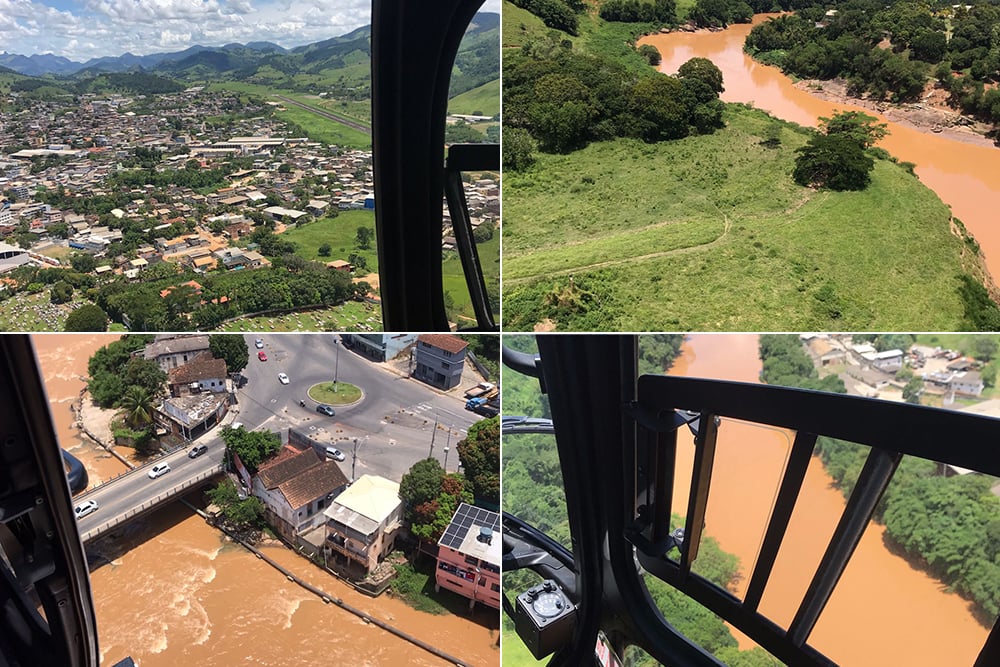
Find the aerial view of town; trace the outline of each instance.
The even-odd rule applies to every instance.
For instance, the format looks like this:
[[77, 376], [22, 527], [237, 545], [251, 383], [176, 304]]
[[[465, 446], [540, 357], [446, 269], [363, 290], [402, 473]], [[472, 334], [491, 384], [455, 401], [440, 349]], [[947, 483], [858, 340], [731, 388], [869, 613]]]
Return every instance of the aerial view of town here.
[[[127, 656], [144, 665], [211, 664], [295, 664], [323, 660], [385, 665], [486, 665], [499, 663], [500, 553], [499, 516], [499, 336], [376, 334], [293, 335], [185, 334], [74, 334], [35, 336], [34, 343], [68, 470], [77, 522], [90, 566], [102, 664], [116, 664]], [[247, 641], [247, 635], [267, 636], [267, 641]]]
[[[65, 331], [210, 331], [373, 331], [382, 330], [371, 147], [370, 28], [366, 26], [340, 36], [287, 49], [270, 42], [198, 47], [141, 57], [106, 53], [82, 63], [52, 56], [0, 53], [0, 330]], [[498, 142], [499, 134], [499, 15], [481, 13], [465, 37], [452, 84], [446, 142]], [[466, 199], [492, 302], [499, 308], [499, 175], [492, 173], [464, 173]], [[456, 327], [475, 322], [443, 194], [442, 263], [449, 321]]]

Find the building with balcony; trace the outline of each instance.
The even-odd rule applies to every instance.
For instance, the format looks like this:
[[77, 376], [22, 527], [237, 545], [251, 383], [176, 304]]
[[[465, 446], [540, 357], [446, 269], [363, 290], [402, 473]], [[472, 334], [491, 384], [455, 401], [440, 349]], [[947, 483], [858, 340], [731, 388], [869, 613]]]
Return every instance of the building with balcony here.
[[500, 609], [500, 579], [501, 541], [499, 527], [500, 520], [499, 513], [487, 510], [462, 502], [438, 543], [438, 552], [435, 582], [435, 589], [445, 588], [468, 598], [470, 612], [478, 601], [495, 609]]
[[402, 502], [398, 495], [399, 484], [383, 477], [365, 474], [353, 483], [347, 490], [340, 494], [324, 512], [327, 523], [327, 537], [324, 548], [327, 554], [353, 569], [369, 573], [393, 550], [396, 537], [402, 526]]

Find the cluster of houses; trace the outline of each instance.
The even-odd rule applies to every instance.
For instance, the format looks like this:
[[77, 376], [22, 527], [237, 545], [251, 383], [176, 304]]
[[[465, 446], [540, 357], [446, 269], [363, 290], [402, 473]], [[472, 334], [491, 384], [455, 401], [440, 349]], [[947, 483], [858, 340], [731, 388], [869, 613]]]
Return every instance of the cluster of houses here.
[[229, 407], [235, 403], [235, 389], [224, 360], [215, 358], [210, 349], [208, 335], [179, 336], [166, 334], [156, 336], [153, 342], [134, 354], [157, 364], [168, 376], [168, 394], [156, 409], [155, 418], [158, 425], [179, 440], [188, 441], [193, 440], [219, 424], [228, 413]]
[[962, 355], [957, 351], [917, 345], [911, 346], [908, 350], [896, 349], [879, 351], [869, 343], [854, 343], [849, 335], [821, 334], [805, 334], [801, 337], [817, 366], [846, 365], [846, 374], [868, 389], [867, 394], [874, 396], [879, 391], [888, 387], [902, 388], [907, 382], [896, 379], [896, 373], [905, 367], [913, 370], [916, 376], [923, 380], [925, 392], [943, 396], [946, 402], [952, 402], [956, 397], [979, 398], [985, 387], [980, 370], [980, 362]]
[[[323, 559], [330, 568], [359, 581], [375, 570], [394, 549], [403, 531], [403, 504], [399, 496], [399, 482], [368, 473], [353, 481], [328, 454], [328, 442], [291, 428], [280, 451], [252, 472], [235, 456], [235, 472], [244, 490], [263, 501], [266, 520], [285, 541]], [[159, 335], [136, 355], [156, 363], [168, 376], [168, 395], [156, 409], [157, 424], [178, 438], [189, 442], [221, 423], [234, 401], [234, 387], [224, 360], [212, 357], [208, 335]], [[470, 608], [478, 602], [499, 609], [500, 542], [499, 513], [462, 503], [439, 543], [436, 585], [469, 598]], [[413, 348], [415, 363], [427, 368], [443, 363], [464, 365], [467, 343], [449, 334], [345, 334], [345, 343], [357, 349], [382, 350], [368, 355], [383, 362]], [[442, 386], [433, 374], [424, 380]]]
[[[112, 244], [123, 239], [121, 226], [141, 224], [150, 244], [99, 265], [99, 275], [121, 274], [139, 280], [143, 269], [162, 260], [180, 263], [197, 272], [251, 269], [269, 265], [253, 245], [235, 247], [263, 216], [289, 226], [324, 216], [333, 210], [374, 209], [375, 199], [370, 151], [338, 149], [304, 139], [282, 136], [284, 123], [266, 116], [237, 119], [226, 129], [208, 126], [203, 119], [232, 110], [239, 102], [228, 93], [209, 93], [197, 88], [176, 95], [84, 97], [81, 104], [53, 110], [58, 103], [37, 104], [28, 111], [0, 115], [0, 149], [31, 145], [0, 158], [0, 239], [8, 238], [25, 225], [36, 240], [30, 247], [43, 253], [50, 242], [102, 258]], [[131, 202], [110, 212], [111, 216], [83, 215], [34, 200], [37, 190], [62, 190], [72, 196], [91, 197], [109, 194], [104, 179], [121, 168], [135, 148], [156, 149], [166, 156], [156, 169], [182, 168], [193, 159], [203, 168], [211, 168], [235, 156], [249, 160], [251, 167], [232, 174], [228, 185], [208, 194], [186, 187], [135, 187], [129, 193]], [[465, 185], [472, 226], [489, 225], [494, 229], [500, 217], [499, 186], [494, 179], [482, 178]], [[456, 247], [446, 205], [441, 247], [446, 250]], [[37, 170], [36, 159], [58, 157], [53, 165]], [[148, 110], [139, 115], [126, 109], [139, 102]], [[352, 270], [345, 258], [339, 258], [337, 269]], [[245, 117], [255, 109], [240, 108]], [[3, 192], [14, 196], [4, 202]], [[58, 235], [49, 232], [58, 224]]]

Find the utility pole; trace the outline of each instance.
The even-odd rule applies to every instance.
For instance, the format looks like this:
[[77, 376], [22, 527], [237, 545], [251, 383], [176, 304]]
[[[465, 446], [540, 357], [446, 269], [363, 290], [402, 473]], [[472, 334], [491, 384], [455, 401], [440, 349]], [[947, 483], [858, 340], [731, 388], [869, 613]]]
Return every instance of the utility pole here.
[[358, 442], [358, 438], [354, 437], [354, 442], [353, 454], [352, 463], [352, 469], [351, 482], [353, 483], [355, 480], [356, 464], [357, 460]]
[[444, 449], [445, 458], [444, 459], [444, 471], [447, 475], [447, 462], [450, 444], [451, 427], [449, 427], [447, 435], [447, 440]]
[[432, 436], [428, 458], [433, 458], [433, 452], [434, 442], [436, 434], [438, 423], [437, 419], [435, 419], [434, 430], [433, 428]]

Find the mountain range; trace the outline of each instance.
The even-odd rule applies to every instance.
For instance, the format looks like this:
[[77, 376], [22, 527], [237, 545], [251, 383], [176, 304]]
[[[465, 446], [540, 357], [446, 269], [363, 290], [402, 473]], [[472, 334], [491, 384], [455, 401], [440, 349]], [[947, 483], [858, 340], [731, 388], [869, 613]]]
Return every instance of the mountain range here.
[[[268, 75], [272, 70], [289, 75], [295, 73], [318, 74], [325, 70], [338, 69], [370, 58], [371, 26], [364, 26], [344, 35], [291, 49], [266, 41], [210, 47], [194, 45], [182, 51], [139, 56], [129, 53], [92, 59], [82, 63], [52, 54], [30, 55], [0, 53], [0, 67], [28, 76], [71, 77], [93, 77], [101, 74], [143, 71], [178, 78], [185, 78], [231, 73], [237, 78], [251, 77], [264, 67]], [[484, 45], [495, 41], [497, 77], [499, 70], [499, 14], [482, 12], [476, 15], [466, 35], [462, 50], [468, 53], [470, 40], [478, 52], [485, 52]]]

